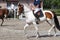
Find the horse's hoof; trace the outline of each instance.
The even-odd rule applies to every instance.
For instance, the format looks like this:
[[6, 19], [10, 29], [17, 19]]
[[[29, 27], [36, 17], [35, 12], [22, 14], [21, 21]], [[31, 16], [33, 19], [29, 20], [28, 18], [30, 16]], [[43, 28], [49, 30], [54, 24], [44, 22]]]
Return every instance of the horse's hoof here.
[[26, 38], [28, 34], [25, 32], [24, 33], [24, 34]]
[[51, 35], [49, 31], [48, 33], [49, 37]]
[[25, 38], [28, 38], [28, 35], [26, 34], [24, 34]]
[[24, 35], [27, 35], [26, 31], [25, 33], [24, 31]]
[[54, 34], [54, 37], [56, 37], [56, 34]]
[[2, 26], [2, 25], [1, 24], [1, 26]]
[[38, 35], [35, 37], [38, 38], [40, 36]]

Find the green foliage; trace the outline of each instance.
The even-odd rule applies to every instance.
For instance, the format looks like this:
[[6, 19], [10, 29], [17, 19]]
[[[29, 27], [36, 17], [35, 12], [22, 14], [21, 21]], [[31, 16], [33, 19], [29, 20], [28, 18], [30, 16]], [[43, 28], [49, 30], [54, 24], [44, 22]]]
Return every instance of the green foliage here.
[[44, 6], [44, 9], [53, 10], [55, 12], [56, 12], [57, 15], [60, 16], [60, 0], [44, 0], [43, 6], [44, 4], [43, 8]]
[[48, 9], [54, 8], [52, 9], [60, 8], [60, 0], [44, 0], [44, 8], [48, 8], [46, 9], [50, 8]]

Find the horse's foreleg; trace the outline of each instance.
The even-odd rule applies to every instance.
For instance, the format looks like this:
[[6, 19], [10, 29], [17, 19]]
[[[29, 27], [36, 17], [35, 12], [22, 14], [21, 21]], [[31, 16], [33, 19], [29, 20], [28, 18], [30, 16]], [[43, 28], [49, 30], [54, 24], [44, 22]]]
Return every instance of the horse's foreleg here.
[[4, 19], [2, 19], [2, 20], [1, 27], [4, 21]]
[[24, 32], [26, 36], [27, 32], [26, 34], [26, 28], [30, 25], [28, 24], [27, 23], [24, 27]]
[[40, 37], [39, 36], [38, 27], [36, 23], [37, 22], [33, 22], [34, 26], [36, 30], [37, 35], [36, 38]]

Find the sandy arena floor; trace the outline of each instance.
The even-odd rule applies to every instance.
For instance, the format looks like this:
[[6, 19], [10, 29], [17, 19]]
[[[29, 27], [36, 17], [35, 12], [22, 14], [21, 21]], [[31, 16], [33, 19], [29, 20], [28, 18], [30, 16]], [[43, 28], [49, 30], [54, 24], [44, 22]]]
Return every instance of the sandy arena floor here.
[[[27, 31], [28, 38], [24, 36], [24, 30], [23, 29], [25, 24], [25, 20], [12, 19], [9, 20], [5, 20], [5, 23], [4, 21], [3, 26], [0, 26], [0, 40], [60, 40], [60, 33], [57, 29], [57, 36], [55, 37], [53, 36], [54, 32], [52, 29], [51, 34], [51, 36], [49, 36], [48, 37], [47, 32], [50, 28], [49, 24], [45, 22], [44, 22], [40, 24], [39, 25], [38, 29], [39, 28], [40, 37], [38, 39], [35, 37], [36, 35], [35, 29], [33, 25], [32, 25], [26, 29]], [[59, 21], [60, 23], [60, 17], [58, 17]], [[1, 19], [0, 22], [1, 24]]]

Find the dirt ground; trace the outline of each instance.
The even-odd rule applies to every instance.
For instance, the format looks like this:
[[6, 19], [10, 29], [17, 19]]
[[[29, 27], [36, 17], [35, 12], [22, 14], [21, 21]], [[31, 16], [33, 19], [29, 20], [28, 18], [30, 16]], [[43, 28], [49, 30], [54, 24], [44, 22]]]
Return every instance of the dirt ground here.
[[[35, 37], [36, 35], [35, 29], [33, 25], [29, 26], [26, 30], [27, 30], [28, 39], [26, 36], [25, 38], [23, 27], [24, 29], [25, 21], [25, 20], [18, 19], [14, 19], [6, 20], [5, 18], [5, 23], [4, 21], [3, 26], [0, 26], [0, 40], [56, 40], [60, 40], [60, 33], [57, 29], [57, 36], [55, 37], [53, 36], [54, 32], [54, 30], [51, 31], [51, 36], [49, 36], [47, 35], [47, 31], [52, 27], [50, 26], [49, 25], [49, 24], [45, 22], [42, 23], [38, 25], [39, 27], [38, 26], [39, 30], [40, 36], [38, 39]], [[60, 23], [60, 17], [58, 17], [59, 21]], [[0, 22], [1, 24], [1, 19]]]

